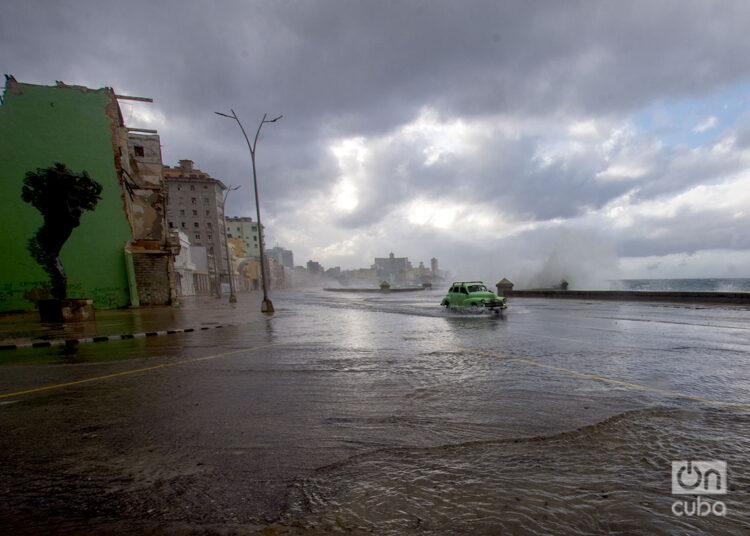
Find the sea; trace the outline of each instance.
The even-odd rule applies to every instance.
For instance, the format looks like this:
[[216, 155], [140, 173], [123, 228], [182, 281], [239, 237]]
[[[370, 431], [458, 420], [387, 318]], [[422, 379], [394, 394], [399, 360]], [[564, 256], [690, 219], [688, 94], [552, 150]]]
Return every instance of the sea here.
[[632, 290], [655, 291], [694, 291], [717, 292], [750, 292], [750, 278], [685, 278], [681, 279], [630, 279], [610, 280], [611, 290]]

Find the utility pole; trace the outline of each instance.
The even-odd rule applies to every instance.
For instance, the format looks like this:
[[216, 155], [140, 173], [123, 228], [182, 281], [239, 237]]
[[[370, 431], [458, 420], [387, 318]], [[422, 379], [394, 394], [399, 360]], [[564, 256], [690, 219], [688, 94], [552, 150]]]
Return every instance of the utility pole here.
[[238, 189], [242, 186], [229, 186], [224, 194], [224, 199], [222, 208], [223, 218], [223, 229], [225, 240], [229, 281], [230, 291], [229, 303], [236, 303], [237, 299], [234, 293], [234, 289], [232, 273], [232, 266], [228, 241], [228, 237], [226, 215], [226, 210], [225, 210], [227, 198], [230, 192]]
[[260, 261], [263, 296], [263, 300], [261, 306], [261, 312], [273, 313], [274, 309], [272, 303], [268, 298], [267, 287], [267, 279], [264, 258], [264, 244], [259, 204], [256, 165], [255, 158], [257, 143], [262, 126], [267, 123], [273, 123], [281, 119], [281, 115], [271, 120], [266, 119], [268, 114], [264, 115], [257, 129], [253, 143], [251, 144], [244, 128], [233, 109], [230, 109], [232, 115], [218, 112], [214, 112], [218, 115], [229, 118], [234, 119], [239, 126], [247, 143], [250, 152], [253, 174], [253, 181], [255, 194], [256, 212], [258, 224], [260, 255]]

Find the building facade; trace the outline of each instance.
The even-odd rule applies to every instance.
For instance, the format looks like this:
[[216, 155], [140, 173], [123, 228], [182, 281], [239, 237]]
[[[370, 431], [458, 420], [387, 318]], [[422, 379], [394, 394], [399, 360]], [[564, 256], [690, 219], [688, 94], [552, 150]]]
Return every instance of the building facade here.
[[321, 264], [315, 261], [309, 260], [306, 265], [307, 267], [307, 273], [312, 274], [321, 274], [324, 272], [323, 268]]
[[139, 305], [167, 305], [177, 296], [176, 275], [174, 268], [174, 257], [180, 249], [179, 239], [170, 235], [167, 231], [166, 208], [167, 192], [164, 182], [160, 138], [156, 133], [145, 134], [135, 129], [127, 129], [127, 159], [123, 159], [122, 166], [126, 197], [126, 209], [133, 231], [134, 241], [126, 247], [127, 254], [132, 258]]
[[375, 258], [374, 263], [371, 268], [375, 270], [378, 278], [392, 282], [400, 283], [406, 281], [408, 272], [412, 269], [411, 264], [406, 257], [397, 259], [392, 251], [387, 258]]
[[294, 269], [293, 252], [278, 246], [266, 251], [268, 255], [276, 260], [279, 264], [285, 268]]
[[241, 239], [244, 247], [244, 254], [246, 257], [259, 258], [260, 254], [259, 244], [258, 225], [251, 217], [226, 217], [227, 233], [227, 237]]
[[[169, 229], [186, 233], [192, 246], [203, 247], [206, 252], [206, 264], [209, 276], [216, 289], [220, 288], [220, 279], [228, 284], [228, 266], [225, 224], [224, 219], [224, 191], [228, 188], [219, 180], [213, 178], [207, 173], [195, 168], [192, 160], [180, 160], [179, 165], [174, 167], [164, 166], [163, 171], [165, 184], [167, 188], [167, 224]], [[200, 263], [194, 257], [192, 262]]]
[[[138, 270], [142, 274], [152, 271], [161, 287], [151, 286], [147, 295], [156, 300], [169, 300], [171, 295], [169, 270], [170, 248], [165, 234], [158, 178], [131, 156], [129, 129], [124, 124], [117, 99], [131, 98], [118, 95], [109, 87], [95, 89], [58, 82], [54, 87], [22, 83], [6, 74], [6, 85], [0, 109], [0, 224], [0, 311], [33, 310], [39, 300], [51, 298], [50, 277], [33, 257], [29, 249], [29, 242], [43, 225], [44, 216], [30, 204], [23, 201], [21, 194], [26, 173], [54, 166], [58, 162], [77, 173], [84, 171], [103, 188], [94, 209], [81, 214], [80, 223], [65, 242], [59, 256], [67, 275], [67, 297], [92, 299], [96, 308], [139, 305]], [[142, 247], [149, 249], [151, 257], [140, 258], [131, 252]], [[162, 260], [154, 264], [147, 261], [158, 257]]]

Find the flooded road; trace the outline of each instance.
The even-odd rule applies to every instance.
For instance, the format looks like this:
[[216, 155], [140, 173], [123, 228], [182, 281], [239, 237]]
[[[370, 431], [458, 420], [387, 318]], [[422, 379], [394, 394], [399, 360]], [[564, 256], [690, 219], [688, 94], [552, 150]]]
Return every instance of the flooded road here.
[[[0, 399], [0, 495], [0, 514], [11, 533], [117, 533], [362, 534], [748, 534], [750, 527], [750, 311], [738, 307], [516, 299], [502, 316], [450, 312], [439, 307], [442, 291], [382, 295], [312, 292], [274, 293], [275, 316], [238, 313], [238, 324], [221, 329], [150, 339], [114, 341], [68, 349], [30, 349], [0, 354], [0, 395], [59, 386]], [[672, 461], [717, 460], [727, 462], [727, 494], [702, 496], [715, 509], [705, 515], [686, 515], [697, 496], [672, 494]]]

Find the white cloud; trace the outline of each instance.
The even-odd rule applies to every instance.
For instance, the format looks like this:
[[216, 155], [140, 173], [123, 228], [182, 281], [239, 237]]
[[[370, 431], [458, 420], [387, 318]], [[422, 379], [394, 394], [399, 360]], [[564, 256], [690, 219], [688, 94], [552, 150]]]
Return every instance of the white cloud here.
[[695, 126], [692, 131], [696, 133], [702, 133], [715, 128], [718, 123], [718, 119], [714, 116], [711, 116], [706, 119]]
[[650, 170], [647, 168], [642, 166], [625, 164], [620, 164], [618, 165], [612, 165], [603, 171], [597, 173], [596, 177], [603, 181], [614, 181], [638, 179], [648, 174]]

